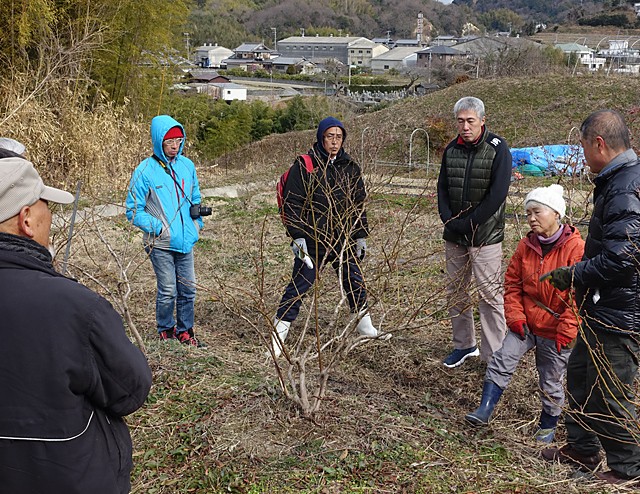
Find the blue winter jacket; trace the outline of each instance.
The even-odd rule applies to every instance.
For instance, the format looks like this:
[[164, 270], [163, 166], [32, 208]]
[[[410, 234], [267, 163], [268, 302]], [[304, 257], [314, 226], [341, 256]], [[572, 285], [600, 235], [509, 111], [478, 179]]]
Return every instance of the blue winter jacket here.
[[191, 160], [182, 155], [184, 141], [176, 157], [171, 162], [163, 151], [162, 143], [165, 135], [171, 128], [178, 126], [186, 137], [183, 126], [167, 114], [153, 117], [151, 125], [151, 134], [154, 156], [145, 159], [137, 166], [130, 181], [126, 204], [126, 213], [128, 220], [143, 231], [143, 241], [145, 246], [184, 253], [190, 252], [199, 237], [199, 230], [204, 226], [201, 218], [193, 220], [189, 214], [190, 205], [201, 203], [201, 195], [194, 165]]

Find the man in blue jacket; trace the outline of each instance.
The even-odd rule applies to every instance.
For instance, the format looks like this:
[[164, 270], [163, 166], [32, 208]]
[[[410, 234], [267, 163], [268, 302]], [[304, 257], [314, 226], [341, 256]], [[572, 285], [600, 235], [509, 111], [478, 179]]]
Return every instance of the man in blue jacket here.
[[637, 488], [640, 477], [640, 446], [638, 442], [638, 422], [636, 413], [637, 391], [635, 385], [640, 355], [640, 271], [640, 195], [640, 162], [631, 147], [629, 130], [620, 114], [612, 110], [600, 110], [587, 117], [581, 127], [581, 141], [587, 166], [596, 176], [594, 180], [593, 206], [583, 260], [573, 266], [559, 268], [542, 277], [562, 291], [575, 285], [576, 299], [582, 319], [582, 326], [567, 366], [567, 388], [570, 408], [566, 416], [567, 444], [560, 448], [548, 448], [541, 452], [546, 460], [563, 462], [589, 470], [596, 470], [601, 462], [599, 450], [604, 449], [610, 470], [596, 473], [597, 478], [611, 484], [622, 484], [634, 479]]
[[182, 343], [195, 346], [205, 346], [194, 337], [194, 310], [196, 291], [196, 279], [194, 266], [193, 247], [199, 237], [199, 232], [203, 225], [200, 210], [201, 195], [194, 163], [182, 154], [185, 142], [185, 131], [181, 124], [167, 114], [152, 118], [151, 131], [153, 155], [143, 160], [137, 167], [132, 176], [126, 201], [127, 219], [142, 230], [144, 247], [150, 258], [157, 278], [156, 315], [158, 336], [163, 340], [176, 338]]
[[48, 249], [52, 217], [49, 204], [74, 202], [72, 194], [45, 185], [31, 163], [17, 156], [0, 159], [0, 312], [2, 316], [0, 358], [0, 493], [129, 494], [132, 463], [132, 442], [124, 417], [142, 406], [150, 389], [152, 375], [144, 355], [126, 336], [121, 317], [106, 300], [83, 285], [56, 272]]

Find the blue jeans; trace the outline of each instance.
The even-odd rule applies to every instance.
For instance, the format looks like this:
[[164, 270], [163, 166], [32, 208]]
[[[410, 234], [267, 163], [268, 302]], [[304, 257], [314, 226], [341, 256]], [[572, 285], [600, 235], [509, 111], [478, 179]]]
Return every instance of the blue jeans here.
[[[148, 251], [157, 279], [156, 316], [158, 333], [176, 327], [176, 333], [181, 333], [192, 329], [194, 322], [194, 309], [196, 290], [196, 281], [194, 265], [193, 251], [182, 253], [154, 248]], [[176, 317], [174, 317], [174, 307], [176, 311]]]

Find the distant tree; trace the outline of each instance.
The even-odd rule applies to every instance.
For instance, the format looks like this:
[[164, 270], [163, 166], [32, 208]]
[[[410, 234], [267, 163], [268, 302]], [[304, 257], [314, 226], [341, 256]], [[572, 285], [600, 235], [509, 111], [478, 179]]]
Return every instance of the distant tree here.
[[[251, 35], [241, 21], [232, 15], [225, 9], [214, 10], [201, 8], [192, 10], [189, 15], [187, 29], [192, 35], [194, 47], [202, 45], [205, 43], [216, 43], [232, 50], [248, 39]], [[271, 37], [266, 38], [271, 40]]]
[[505, 8], [499, 8], [479, 15], [478, 19], [487, 30], [492, 31], [520, 31], [524, 24], [522, 17], [512, 10]]
[[[164, 93], [164, 87], [173, 80], [170, 69], [172, 51], [182, 45], [182, 33], [188, 12], [186, 0], [177, 0], [167, 3], [150, 0], [123, 0], [116, 2], [109, 0], [32, 0], [28, 1], [0, 0], [0, 5], [3, 14], [0, 19], [0, 57], [11, 70], [6, 73], [30, 71], [28, 78], [36, 92], [51, 91], [68, 91], [75, 96], [85, 98], [87, 106], [102, 102], [105, 96], [117, 103], [130, 102], [129, 112], [135, 113], [157, 112], [157, 106]], [[45, 83], [55, 80], [53, 84]]]
[[593, 16], [579, 19], [577, 24], [591, 26], [611, 26], [625, 28], [635, 26], [637, 19], [635, 15], [630, 12], [619, 12], [615, 13], [603, 13]]
[[276, 115], [274, 110], [267, 104], [261, 101], [256, 101], [251, 104], [250, 109], [252, 117], [251, 137], [252, 141], [257, 141], [274, 132], [275, 128], [275, 121]]
[[341, 76], [347, 69], [343, 63], [336, 59], [329, 59], [325, 64], [325, 72], [327, 76], [327, 80], [331, 82], [334, 89], [334, 93], [336, 96], [340, 94], [344, 88], [341, 82]]
[[279, 116], [279, 126], [278, 131], [283, 133], [295, 130], [303, 130], [313, 127], [314, 123], [311, 113], [305, 104], [303, 98], [299, 96], [295, 96], [289, 103]]

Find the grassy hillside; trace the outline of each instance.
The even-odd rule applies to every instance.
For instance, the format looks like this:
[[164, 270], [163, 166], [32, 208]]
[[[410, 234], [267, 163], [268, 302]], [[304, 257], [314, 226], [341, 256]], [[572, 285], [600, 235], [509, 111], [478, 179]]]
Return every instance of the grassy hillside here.
[[[455, 134], [453, 107], [458, 98], [470, 95], [477, 96], [485, 102], [488, 126], [493, 131], [503, 136], [512, 147], [570, 143], [578, 143], [577, 128], [590, 112], [605, 108], [613, 108], [621, 112], [626, 118], [632, 133], [632, 142], [636, 148], [640, 147], [640, 130], [638, 116], [640, 105], [640, 78], [597, 75], [578, 75], [574, 77], [553, 76], [541, 78], [516, 78], [489, 80], [472, 80], [425, 96], [408, 99], [377, 112], [345, 119], [348, 135], [345, 148], [367, 168], [382, 162], [394, 162], [409, 163], [410, 134], [417, 128], [425, 129], [429, 135], [429, 162], [439, 163], [441, 150]], [[257, 180], [275, 176], [298, 154], [306, 151], [315, 138], [315, 132], [309, 131], [272, 136], [260, 142], [219, 158], [216, 162], [218, 168], [208, 168], [216, 174], [205, 175], [211, 184], [244, 180]], [[426, 161], [426, 139], [423, 132], [416, 132], [413, 144], [413, 161]]]

